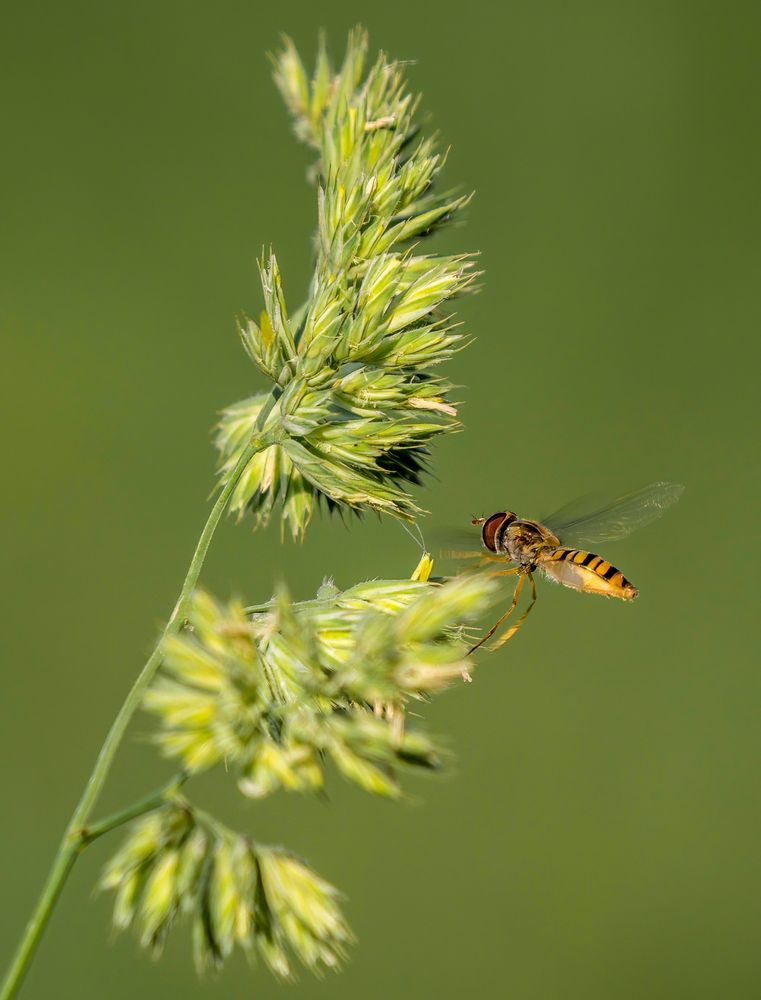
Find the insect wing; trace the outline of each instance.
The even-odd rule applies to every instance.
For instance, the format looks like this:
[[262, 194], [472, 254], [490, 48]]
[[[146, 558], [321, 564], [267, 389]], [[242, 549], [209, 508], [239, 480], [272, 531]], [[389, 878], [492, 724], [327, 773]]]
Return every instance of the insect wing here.
[[459, 564], [458, 573], [473, 571], [477, 571], [482, 568], [485, 562], [493, 563], [495, 561], [507, 562], [505, 557], [498, 558], [483, 547], [481, 539], [481, 530], [477, 525], [468, 529], [448, 526], [431, 532], [435, 543], [432, 548], [438, 559], [446, 561], [453, 561]]
[[657, 482], [606, 503], [591, 495], [571, 502], [541, 522], [566, 544], [575, 544], [581, 542], [604, 542], [617, 540], [625, 537], [659, 517], [678, 500], [684, 489], [683, 485], [667, 482]]
[[474, 527], [468, 529], [448, 526], [433, 531], [432, 535], [434, 543], [433, 549], [438, 558], [447, 560], [468, 561], [480, 556], [484, 551], [481, 542], [480, 528]]

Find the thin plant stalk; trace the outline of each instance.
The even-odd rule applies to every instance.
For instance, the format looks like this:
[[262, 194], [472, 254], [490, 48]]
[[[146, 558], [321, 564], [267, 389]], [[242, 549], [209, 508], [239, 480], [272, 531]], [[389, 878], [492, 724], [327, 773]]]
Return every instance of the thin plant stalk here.
[[[212, 509], [201, 533], [175, 607], [153, 651], [140, 672], [114, 720], [102, 746], [86, 786], [68, 824], [38, 902], [13, 959], [0, 993], [0, 1000], [10, 1000], [17, 994], [60, 894], [79, 854], [94, 839], [93, 830], [87, 828], [88, 819], [102, 789], [127, 728], [161, 662], [163, 645], [168, 636], [178, 633], [184, 624], [190, 600], [193, 594], [213, 536], [235, 487], [252, 458], [270, 442], [258, 435], [251, 440], [228, 477]], [[123, 812], [122, 823], [136, 815], [131, 807]], [[110, 820], [100, 832], [106, 832], [119, 824]], [[152, 795], [150, 809], [161, 803]], [[171, 787], [178, 787], [175, 779]]]
[[178, 772], [171, 780], [156, 791], [128, 806], [111, 814], [96, 822], [89, 824], [81, 830], [81, 837], [82, 847], [87, 846], [106, 834], [141, 816], [153, 811], [173, 800], [189, 776], [186, 772]]

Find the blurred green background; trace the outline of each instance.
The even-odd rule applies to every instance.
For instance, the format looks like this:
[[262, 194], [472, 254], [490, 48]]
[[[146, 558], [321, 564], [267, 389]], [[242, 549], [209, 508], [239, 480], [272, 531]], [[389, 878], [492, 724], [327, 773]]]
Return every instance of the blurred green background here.
[[[111, 939], [108, 899], [91, 899], [97, 871], [117, 839], [98, 843], [76, 868], [26, 984], [24, 997], [112, 997], [515, 997], [521, 1000], [754, 997], [761, 991], [759, 832], [759, 676], [755, 622], [758, 458], [750, 443], [758, 396], [759, 262], [758, 3], [680, 2], [480, 3], [290, 4], [101, 3], [7, 5], [3, 13], [0, 293], [4, 380], [2, 395], [3, 652], [0, 960], [9, 957], [105, 731], [173, 602], [207, 509], [215, 462], [208, 434], [218, 409], [262, 386], [233, 333], [235, 312], [261, 308], [254, 261], [264, 243], [277, 249], [289, 302], [297, 304], [307, 287], [316, 204], [305, 175], [310, 155], [296, 144], [264, 58], [287, 30], [311, 60], [319, 26], [340, 54], [347, 29], [361, 18], [375, 46], [415, 62], [409, 73], [451, 152], [446, 179], [477, 189], [466, 226], [445, 233], [447, 249], [482, 251], [483, 294], [461, 304], [461, 315], [478, 339], [449, 369], [462, 388], [466, 432], [436, 445], [435, 478], [418, 497], [431, 512], [425, 531], [506, 506], [536, 516], [591, 488], [615, 491], [670, 477], [688, 485], [681, 504], [648, 530], [606, 551], [642, 591], [628, 607], [543, 585], [537, 610], [517, 639], [481, 664], [474, 684], [447, 693], [427, 714], [457, 755], [448, 777], [412, 784], [409, 804], [376, 802], [336, 781], [330, 805], [283, 796], [258, 804], [241, 802], [222, 772], [203, 779], [198, 794], [234, 825], [298, 850], [344, 890], [359, 943], [343, 975], [284, 987], [235, 959], [215, 983], [197, 983], [185, 930], [176, 933], [160, 963], [152, 963], [129, 936]], [[314, 522], [302, 547], [228, 522], [218, 535], [203, 581], [219, 593], [266, 599], [281, 575], [299, 598], [312, 594], [325, 573], [342, 583], [411, 572], [419, 553], [397, 524], [368, 519], [347, 528], [335, 519]], [[151, 723], [140, 718], [122, 752], [102, 803], [103, 812], [156, 785], [169, 771], [144, 742]]]

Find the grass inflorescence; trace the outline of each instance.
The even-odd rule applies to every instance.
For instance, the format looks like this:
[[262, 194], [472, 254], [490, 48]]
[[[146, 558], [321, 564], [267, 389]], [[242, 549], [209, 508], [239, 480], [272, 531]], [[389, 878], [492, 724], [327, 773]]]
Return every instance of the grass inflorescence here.
[[[371, 580], [342, 591], [325, 581], [315, 599], [294, 604], [282, 588], [264, 610], [249, 610], [239, 602], [220, 603], [202, 590], [194, 594], [184, 631], [166, 641], [162, 667], [143, 704], [160, 722], [156, 739], [166, 755], [179, 761], [186, 777], [222, 763], [245, 796], [259, 800], [280, 790], [315, 793], [324, 789], [328, 765], [367, 792], [396, 799], [401, 793], [401, 771], [432, 771], [440, 767], [441, 750], [423, 729], [408, 725], [405, 708], [410, 700], [427, 700], [467, 672], [465, 626], [482, 612], [494, 596], [495, 580], [478, 574], [442, 582], [430, 580], [432, 561], [425, 555], [409, 580]], [[216, 969], [237, 943], [250, 954], [260, 954], [277, 975], [290, 976], [289, 949], [309, 968], [337, 967], [349, 937], [334, 890], [303, 862], [226, 829], [175, 793], [157, 812], [136, 821], [127, 841], [106, 869], [101, 885], [115, 892], [114, 923], [119, 930], [134, 925], [144, 945], [159, 951], [176, 916], [192, 914], [194, 947], [198, 968]]]
[[[462, 209], [469, 198], [436, 186], [445, 159], [433, 137], [422, 135], [417, 119], [418, 101], [406, 87], [403, 68], [381, 53], [366, 72], [367, 38], [360, 29], [351, 34], [343, 64], [335, 70], [322, 43], [311, 80], [290, 40], [274, 59], [275, 79], [293, 117], [296, 134], [316, 151], [317, 214], [316, 259], [308, 302], [292, 314], [287, 307], [282, 277], [274, 253], [264, 256], [259, 266], [265, 306], [257, 322], [245, 317], [239, 331], [248, 355], [279, 396], [266, 421], [278, 440], [251, 462], [234, 491], [231, 507], [239, 513], [250, 510], [259, 521], [267, 521], [278, 500], [293, 536], [303, 535], [318, 499], [358, 511], [369, 508], [410, 520], [420, 511], [406, 487], [420, 481], [431, 439], [458, 426], [451, 385], [438, 369], [464, 343], [465, 335], [451, 314], [451, 301], [471, 287], [475, 276], [472, 255], [424, 253], [422, 242]], [[262, 392], [225, 409], [215, 438], [222, 457], [223, 479], [234, 465], [244, 442], [259, 418], [269, 393]]]
[[117, 928], [135, 927], [142, 944], [159, 955], [174, 923], [182, 917], [191, 921], [195, 961], [199, 972], [216, 971], [237, 945], [251, 959], [260, 958], [279, 977], [292, 978], [294, 957], [313, 972], [336, 968], [344, 957], [351, 934], [340, 911], [337, 889], [314, 873], [307, 864], [282, 848], [262, 845], [231, 830], [179, 796], [151, 814], [135, 822], [126, 839], [102, 873], [100, 887], [115, 893], [114, 923]]
[[[442, 748], [406, 711], [410, 701], [424, 702], [470, 671], [465, 631], [494, 598], [494, 579], [477, 574], [448, 581], [433, 580], [431, 558], [425, 554], [410, 579], [370, 580], [342, 590], [326, 580], [313, 600], [294, 603], [284, 585], [265, 606], [218, 600], [197, 585], [215, 529], [227, 509], [265, 524], [276, 510], [294, 538], [302, 536], [318, 502], [349, 513], [372, 510], [411, 522], [420, 511], [408, 488], [420, 481], [433, 437], [459, 428], [451, 384], [439, 369], [466, 341], [450, 310], [454, 299], [472, 287], [475, 273], [471, 255], [424, 252], [423, 242], [464, 207], [468, 197], [437, 187], [444, 160], [434, 138], [421, 133], [417, 100], [406, 87], [403, 66], [382, 55], [368, 65], [366, 34], [351, 32], [344, 61], [334, 68], [322, 41], [311, 78], [289, 39], [273, 60], [275, 80], [293, 117], [295, 132], [316, 155], [310, 174], [317, 190], [314, 272], [306, 304], [290, 310], [275, 254], [264, 254], [259, 265], [264, 304], [260, 317], [240, 321], [242, 345], [267, 386], [224, 410], [215, 433], [220, 456], [220, 491], [201, 534], [174, 609], [109, 730], [0, 993], [0, 1000], [15, 997], [71, 868], [86, 845], [129, 823], [126, 839], [104, 870], [100, 886], [114, 893], [114, 925], [135, 930], [144, 946], [159, 953], [175, 921], [185, 916], [192, 923], [195, 960], [200, 970], [217, 970], [236, 946], [283, 978], [291, 978], [297, 961], [314, 972], [339, 967], [351, 938], [335, 888], [285, 848], [265, 846], [193, 805], [184, 787], [198, 773], [222, 765], [245, 797], [260, 800], [279, 791], [317, 793], [335, 772], [374, 795], [400, 797], [404, 771], [430, 772], [441, 766]], [[156, 718], [155, 742], [180, 769], [164, 788], [96, 823], [91, 814], [134, 713], [141, 706]]]

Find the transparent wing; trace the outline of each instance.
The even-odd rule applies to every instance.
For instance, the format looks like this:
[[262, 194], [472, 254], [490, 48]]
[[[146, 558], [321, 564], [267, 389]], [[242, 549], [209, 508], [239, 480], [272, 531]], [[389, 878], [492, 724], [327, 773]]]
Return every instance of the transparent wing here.
[[592, 495], [585, 496], [566, 505], [541, 522], [553, 532], [565, 544], [612, 541], [623, 538], [659, 517], [678, 500], [684, 489], [683, 485], [667, 482], [657, 482], [608, 502]]
[[481, 541], [481, 532], [478, 526], [461, 527], [449, 525], [433, 529], [430, 533], [432, 554], [437, 558], [452, 559], [464, 559], [481, 554], [484, 550]]
[[458, 572], [477, 571], [486, 563], [500, 562], [506, 565], [508, 561], [505, 556], [498, 556], [486, 550], [482, 544], [480, 527], [475, 525], [467, 528], [447, 526], [434, 529], [431, 533], [431, 552], [435, 560], [453, 561], [459, 564]]

